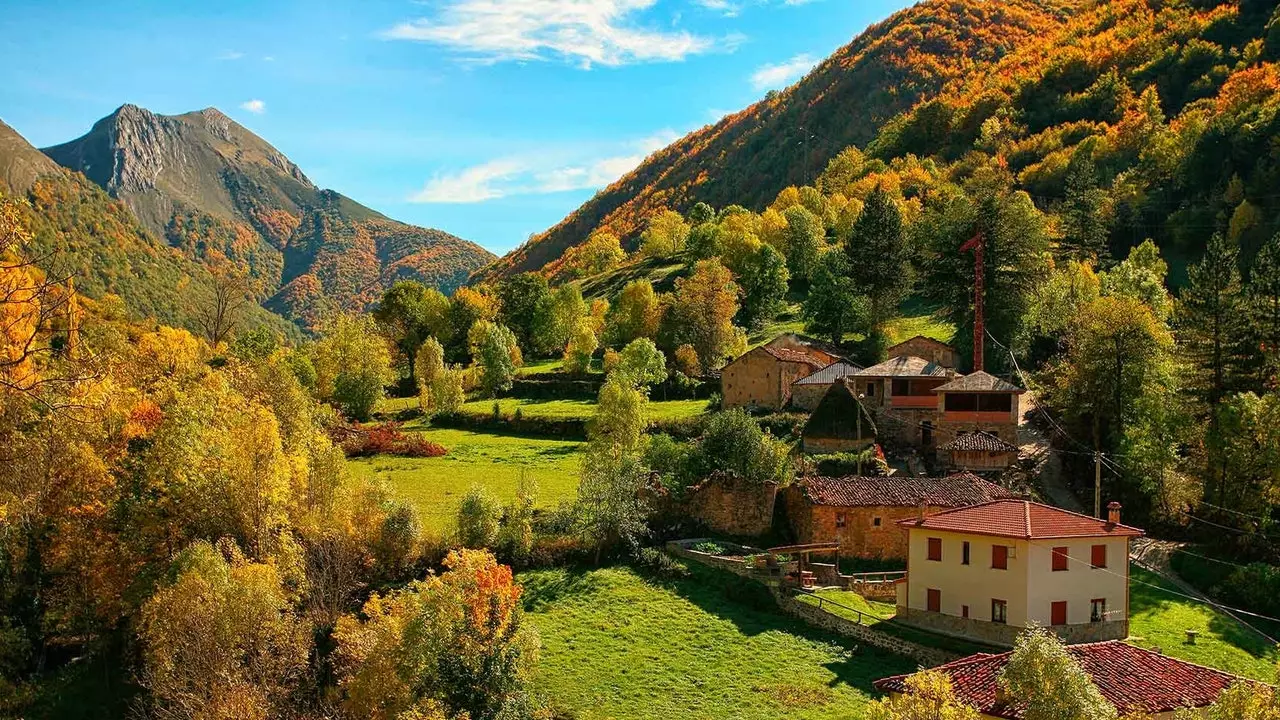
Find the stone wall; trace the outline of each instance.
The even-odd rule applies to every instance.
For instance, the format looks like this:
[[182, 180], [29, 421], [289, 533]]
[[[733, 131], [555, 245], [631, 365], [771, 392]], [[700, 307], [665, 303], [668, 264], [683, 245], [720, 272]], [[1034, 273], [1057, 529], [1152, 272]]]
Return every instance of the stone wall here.
[[956, 368], [958, 359], [956, 351], [952, 348], [926, 338], [915, 337], [893, 347], [889, 357], [896, 357], [913, 356], [925, 359], [947, 368]]
[[791, 386], [791, 404], [794, 408], [810, 412], [815, 409], [832, 384], [803, 384]]
[[[803, 488], [792, 486], [783, 491], [783, 500], [786, 506], [786, 514], [797, 543], [814, 543], [839, 542], [842, 556], [866, 559], [905, 559], [907, 554], [907, 535], [905, 530], [897, 525], [897, 521], [916, 518], [920, 509], [901, 507], [841, 507], [814, 505], [804, 497]], [[939, 512], [945, 508], [929, 507], [927, 513]], [[843, 514], [843, 528], [839, 521]]]
[[[905, 624], [942, 634], [1011, 648], [1024, 628], [1003, 624], [898, 606], [896, 619]], [[1122, 640], [1128, 636], [1128, 623], [1124, 621], [1108, 621], [1104, 622], [1047, 627], [1068, 644], [1075, 644], [1117, 639]]]
[[789, 403], [792, 383], [812, 373], [814, 368], [804, 363], [782, 361], [760, 348], [756, 348], [740, 357], [722, 370], [721, 379], [722, 401], [725, 408], [746, 407], [756, 407], [780, 409]]
[[717, 473], [690, 489], [687, 503], [688, 514], [713, 531], [735, 536], [755, 536], [763, 534], [769, 530], [772, 524], [778, 486], [775, 482], [755, 483], [727, 473]]
[[948, 467], [959, 470], [981, 471], [1002, 470], [1013, 464], [1016, 460], [1016, 453], [1012, 452], [974, 451], [950, 451], [942, 454], [949, 455]]
[[802, 451], [807, 454], [829, 454], [853, 452], [864, 449], [875, 442], [874, 436], [861, 439], [849, 438], [825, 438], [806, 435], [802, 439]]

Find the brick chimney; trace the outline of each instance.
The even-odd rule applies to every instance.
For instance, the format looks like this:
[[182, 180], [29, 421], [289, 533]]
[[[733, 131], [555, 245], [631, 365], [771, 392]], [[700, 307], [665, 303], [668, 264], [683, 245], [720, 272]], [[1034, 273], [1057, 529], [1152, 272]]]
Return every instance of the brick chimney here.
[[1121, 522], [1121, 511], [1122, 507], [1120, 503], [1115, 501], [1111, 501], [1107, 506], [1108, 516], [1107, 524], [1111, 525], [1119, 525]]
[[922, 497], [919, 501], [917, 523], [923, 523], [925, 519], [927, 507], [927, 499]]

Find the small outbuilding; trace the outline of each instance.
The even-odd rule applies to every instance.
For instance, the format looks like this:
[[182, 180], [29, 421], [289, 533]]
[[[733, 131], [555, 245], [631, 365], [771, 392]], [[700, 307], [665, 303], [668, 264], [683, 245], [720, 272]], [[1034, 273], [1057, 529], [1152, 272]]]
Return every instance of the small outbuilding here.
[[791, 391], [791, 405], [798, 410], [813, 411], [818, 406], [822, 399], [835, 383], [839, 383], [861, 370], [861, 367], [846, 360], [838, 360], [815, 373], [794, 382]]
[[723, 404], [725, 408], [756, 407], [778, 410], [787, 405], [791, 398], [792, 383], [818, 371], [830, 363], [826, 354], [806, 350], [764, 345], [755, 348], [740, 356], [722, 369], [721, 380]]
[[978, 472], [1003, 470], [1016, 462], [1019, 449], [1014, 445], [989, 432], [981, 431], [970, 431], [962, 433], [939, 447], [940, 454], [949, 468]]
[[802, 432], [801, 448], [803, 452], [814, 454], [848, 452], [862, 449], [875, 442], [875, 425], [873, 419], [856, 396], [849, 382], [842, 380], [831, 384], [810, 416]]

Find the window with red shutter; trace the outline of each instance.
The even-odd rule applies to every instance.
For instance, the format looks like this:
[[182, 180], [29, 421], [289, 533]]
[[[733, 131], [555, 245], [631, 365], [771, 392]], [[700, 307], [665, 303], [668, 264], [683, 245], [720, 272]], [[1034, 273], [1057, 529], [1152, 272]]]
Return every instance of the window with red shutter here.
[[1094, 568], [1107, 568], [1107, 547], [1104, 543], [1099, 545], [1093, 545], [1091, 551], [1091, 566]]
[[992, 549], [992, 569], [1007, 569], [1008, 565], [1008, 547], [1001, 545], [994, 545]]
[[931, 612], [940, 612], [940, 590], [936, 589], [927, 589], [927, 610]]
[[1061, 571], [1067, 571], [1069, 568], [1069, 552], [1067, 547], [1054, 547], [1052, 550], [1052, 570], [1056, 572]]
[[942, 561], [942, 540], [939, 538], [928, 538], [928, 560], [933, 561]]
[[1067, 624], [1067, 601], [1054, 601], [1051, 606], [1051, 624], [1055, 626]]

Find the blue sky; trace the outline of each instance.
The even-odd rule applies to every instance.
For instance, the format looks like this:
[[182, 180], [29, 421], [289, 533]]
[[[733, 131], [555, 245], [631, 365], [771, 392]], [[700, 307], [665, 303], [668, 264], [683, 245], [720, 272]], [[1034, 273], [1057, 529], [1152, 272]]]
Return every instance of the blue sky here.
[[651, 152], [683, 134], [751, 104], [772, 87], [784, 87], [872, 23], [909, 4], [904, 0], [430, 0], [150, 2], [139, 0], [11, 0], [6, 3], [0, 52], [0, 117], [40, 147], [83, 135], [93, 122], [127, 101], [169, 115], [214, 105], [293, 158], [318, 185], [333, 188], [398, 220], [445, 229], [501, 254], [555, 223]]

